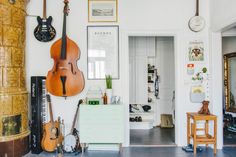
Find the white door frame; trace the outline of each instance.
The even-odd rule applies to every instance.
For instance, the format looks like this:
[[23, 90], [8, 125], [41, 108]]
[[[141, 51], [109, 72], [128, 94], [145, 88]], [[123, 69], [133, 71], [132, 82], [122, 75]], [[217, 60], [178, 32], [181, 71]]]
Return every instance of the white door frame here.
[[221, 26], [222, 27], [217, 28], [217, 30], [213, 30], [211, 34], [210, 33], [211, 45], [211, 58], [210, 56], [212, 75], [212, 104], [215, 104], [211, 107], [213, 108], [213, 113], [218, 116], [218, 123], [217, 130], [218, 128], [217, 137], [217, 147], [218, 149], [222, 149], [223, 145], [223, 96], [224, 98], [223, 93], [224, 88], [223, 81], [223, 62], [222, 43], [222, 32], [236, 26], [236, 19], [233, 21], [228, 21]]
[[154, 31], [146, 30], [141, 30], [139, 31], [121, 31], [121, 47], [120, 58], [122, 62], [121, 67], [122, 89], [125, 89], [123, 93], [122, 94], [122, 98], [125, 105], [126, 103], [125, 110], [125, 125], [124, 129], [125, 133], [124, 145], [122, 146], [126, 147], [130, 145], [130, 136], [129, 115], [129, 37], [132, 36], [152, 36], [159, 37], [157, 36], [168, 37], [174, 37], [174, 45], [175, 67], [175, 118], [175, 143], [180, 146], [181, 139], [178, 138], [180, 133], [180, 128], [179, 128], [181, 121], [178, 117], [179, 113], [178, 111], [180, 111], [179, 106], [180, 100], [179, 100], [181, 93], [179, 90], [181, 89], [181, 76], [179, 76], [181, 70], [181, 66], [183, 62], [180, 55], [180, 48], [181, 42], [180, 44], [179, 34], [180, 34], [178, 30], [158, 30]]

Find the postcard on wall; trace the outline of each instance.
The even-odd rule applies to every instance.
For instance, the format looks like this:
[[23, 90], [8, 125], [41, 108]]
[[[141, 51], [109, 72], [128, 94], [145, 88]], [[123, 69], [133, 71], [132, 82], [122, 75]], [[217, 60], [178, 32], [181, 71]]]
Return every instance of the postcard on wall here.
[[187, 64], [187, 74], [189, 75], [193, 75], [194, 73], [194, 64]]
[[117, 22], [117, 0], [89, 0], [88, 3], [88, 21], [91, 22]]
[[204, 46], [203, 42], [199, 41], [194, 41], [189, 43], [188, 53], [188, 57], [189, 61], [204, 61]]

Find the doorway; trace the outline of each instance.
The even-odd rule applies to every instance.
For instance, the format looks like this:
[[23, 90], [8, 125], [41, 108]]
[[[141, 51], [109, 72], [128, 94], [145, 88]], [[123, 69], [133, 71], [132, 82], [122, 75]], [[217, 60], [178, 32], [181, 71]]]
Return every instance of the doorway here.
[[167, 146], [175, 145], [175, 73], [174, 40], [174, 36], [129, 36], [129, 107], [130, 141], [131, 146], [158, 146], [169, 145]]
[[236, 84], [235, 80], [236, 76], [236, 49], [235, 44], [236, 46], [236, 34], [230, 36], [226, 36], [227, 32], [233, 32], [231, 31], [236, 29], [234, 28], [231, 29], [222, 33], [222, 48], [224, 64], [223, 70], [224, 82], [224, 90], [223, 121], [223, 142], [224, 146], [236, 146], [236, 94]]

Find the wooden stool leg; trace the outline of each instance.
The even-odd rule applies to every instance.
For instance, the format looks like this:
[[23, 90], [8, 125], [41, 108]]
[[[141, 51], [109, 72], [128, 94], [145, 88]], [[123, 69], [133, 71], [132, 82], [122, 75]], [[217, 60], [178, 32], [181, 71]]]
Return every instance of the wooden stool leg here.
[[215, 155], [217, 151], [216, 146], [217, 148], [216, 143], [216, 141], [214, 144], [214, 153]]
[[217, 118], [215, 118], [214, 123], [214, 154], [216, 154], [217, 148]]
[[189, 146], [190, 142], [190, 116], [188, 114], [187, 119], [187, 143]]
[[193, 127], [193, 131], [194, 137], [193, 137], [194, 151], [194, 155], [196, 155], [196, 149], [197, 145], [196, 138], [196, 120], [194, 119]]

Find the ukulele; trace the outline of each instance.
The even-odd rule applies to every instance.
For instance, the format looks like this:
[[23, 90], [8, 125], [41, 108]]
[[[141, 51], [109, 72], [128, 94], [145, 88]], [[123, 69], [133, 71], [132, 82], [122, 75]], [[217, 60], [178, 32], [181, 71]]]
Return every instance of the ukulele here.
[[80, 104], [84, 103], [83, 102], [83, 100], [79, 100], [79, 101], [76, 112], [74, 117], [73, 124], [71, 130], [71, 132], [67, 135], [65, 136], [64, 145], [64, 151], [69, 153], [81, 150], [81, 148], [79, 138], [78, 131], [75, 127], [75, 125], [78, 114]]
[[60, 130], [60, 120], [56, 121], [53, 120], [53, 115], [51, 102], [50, 95], [47, 94], [46, 96], [48, 104], [49, 104], [50, 120], [48, 123], [43, 124], [43, 137], [41, 143], [42, 149], [48, 152], [52, 152], [56, 149], [58, 144], [62, 145], [63, 136]]
[[53, 40], [56, 34], [56, 32], [54, 28], [51, 24], [52, 20], [52, 16], [46, 17], [46, 0], [43, 0], [43, 17], [37, 16], [38, 26], [35, 28], [34, 33], [35, 38], [39, 41], [43, 42], [47, 42]]

